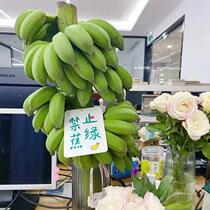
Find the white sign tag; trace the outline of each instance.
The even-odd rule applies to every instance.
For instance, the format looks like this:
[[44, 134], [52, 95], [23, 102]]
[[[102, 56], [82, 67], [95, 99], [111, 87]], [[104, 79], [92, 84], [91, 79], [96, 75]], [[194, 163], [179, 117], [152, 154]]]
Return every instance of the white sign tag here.
[[108, 149], [104, 125], [102, 108], [98, 107], [94, 107], [90, 108], [80, 109], [65, 111], [64, 134], [64, 157], [73, 157], [91, 154], [106, 152]]

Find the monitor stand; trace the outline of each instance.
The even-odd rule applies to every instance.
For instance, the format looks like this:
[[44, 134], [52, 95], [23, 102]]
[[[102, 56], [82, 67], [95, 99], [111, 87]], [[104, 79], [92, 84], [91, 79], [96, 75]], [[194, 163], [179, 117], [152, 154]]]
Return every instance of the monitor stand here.
[[8, 204], [9, 206], [10, 201], [11, 202], [13, 198], [13, 191], [0, 191], [0, 210], [6, 209], [5, 208]]

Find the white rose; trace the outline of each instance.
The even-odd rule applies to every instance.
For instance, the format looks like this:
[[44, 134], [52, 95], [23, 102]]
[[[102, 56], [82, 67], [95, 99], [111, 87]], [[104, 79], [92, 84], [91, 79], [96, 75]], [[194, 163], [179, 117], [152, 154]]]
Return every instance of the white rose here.
[[128, 201], [130, 198], [132, 194], [133, 189], [130, 187], [122, 187], [114, 186], [116, 187], [111, 186], [106, 188], [105, 187], [105, 191], [107, 196], [115, 198], [118, 197], [124, 200]]
[[167, 106], [170, 95], [170, 94], [163, 93], [163, 94], [157, 97], [152, 101], [150, 102], [149, 106], [151, 110], [156, 110], [162, 113], [165, 113], [167, 110]]
[[123, 206], [123, 202], [124, 203], [122, 199], [118, 197], [117, 198], [108, 196], [104, 197], [103, 199], [99, 200], [98, 204], [97, 205], [96, 210], [122, 210]]
[[199, 96], [201, 103], [201, 104], [205, 111], [210, 112], [210, 92], [207, 92], [200, 94], [200, 98]]
[[144, 197], [144, 203], [147, 208], [147, 210], [165, 210], [165, 208], [160, 202], [160, 201], [153, 193], [147, 192]]
[[210, 124], [208, 119], [205, 113], [199, 110], [198, 110], [195, 112], [187, 119], [182, 123], [183, 126], [186, 130], [191, 139], [196, 141], [200, 139], [201, 137], [202, 136], [208, 133], [210, 129]]
[[170, 116], [175, 119], [180, 120], [184, 120], [186, 119], [193, 113], [198, 109], [198, 97], [192, 95], [191, 93], [187, 92], [179, 92], [169, 98], [169, 101], [167, 107], [167, 111]]
[[134, 202], [128, 202], [126, 206], [125, 210], [147, 210], [147, 209], [143, 203], [141, 204]]

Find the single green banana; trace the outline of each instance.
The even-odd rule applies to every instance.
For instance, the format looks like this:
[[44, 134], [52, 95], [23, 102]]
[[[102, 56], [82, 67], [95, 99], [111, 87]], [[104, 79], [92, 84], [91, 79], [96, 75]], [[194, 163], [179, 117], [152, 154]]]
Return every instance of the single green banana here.
[[106, 72], [105, 74], [109, 87], [115, 92], [119, 94], [121, 94], [123, 90], [122, 83], [122, 82], [120, 78], [117, 73], [113, 70], [109, 68]]
[[132, 135], [136, 133], [136, 130], [131, 123], [125, 121], [119, 120], [105, 119], [104, 124], [105, 124], [105, 128], [106, 130], [118, 135]]
[[75, 68], [75, 65], [74, 68], [77, 73], [81, 77], [86, 80], [91, 81], [89, 82], [94, 82], [95, 80], [94, 75], [94, 71], [91, 65], [85, 56], [77, 50], [75, 50], [75, 54], [78, 62], [78, 64]]
[[59, 129], [55, 129], [55, 127], [49, 134], [46, 140], [46, 147], [52, 157], [59, 148], [59, 146], [64, 136], [64, 127], [63, 127]]
[[91, 98], [93, 90], [92, 92], [92, 84], [88, 83], [86, 89], [84, 90], [78, 89], [77, 92], [77, 98], [81, 106], [84, 107], [87, 105]]
[[15, 22], [15, 32], [18, 37], [20, 37], [20, 28], [22, 23], [26, 17], [34, 11], [33, 9], [30, 9], [23, 11], [17, 18]]
[[106, 61], [106, 60], [103, 54], [100, 50], [100, 49], [95, 46], [94, 47], [94, 52], [96, 53], [89, 55], [91, 54], [85, 53], [84, 54], [93, 66], [100, 70], [104, 72], [107, 70]]
[[71, 65], [65, 64], [63, 65], [65, 74], [67, 77], [76, 88], [84, 90], [86, 89], [87, 82], [81, 77], [79, 75], [74, 69]]
[[89, 33], [93, 40], [94, 44], [100, 47], [101, 48], [110, 50], [112, 48], [111, 43], [111, 41], [109, 36], [105, 30], [101, 27], [93, 23], [85, 21], [81, 22], [78, 24], [82, 27]]
[[30, 106], [30, 109], [31, 113], [34, 113], [35, 109], [36, 110], [43, 105], [48, 102], [49, 102], [52, 97], [57, 91], [58, 90], [54, 87], [51, 87], [47, 86], [49, 87], [44, 87], [40, 88], [33, 93], [32, 94], [30, 98], [29, 96], [29, 100], [28, 102]]
[[52, 43], [51, 43], [49, 44], [48, 44], [45, 50], [44, 55], [44, 64], [47, 72], [50, 78], [51, 78], [55, 81], [62, 81], [64, 76], [62, 62], [57, 55], [55, 51]]
[[101, 51], [103, 54], [106, 60], [107, 67], [108, 66], [109, 66], [115, 69], [119, 68], [118, 67], [118, 57], [116, 51], [115, 47], [114, 49], [113, 47], [111, 50], [107, 50], [101, 49]]
[[48, 75], [45, 68], [44, 63], [44, 53], [46, 46], [45, 44], [44, 46], [43, 46], [36, 50], [36, 51], [33, 57], [32, 66], [32, 74], [34, 79], [38, 82], [43, 85], [46, 85], [47, 83]]
[[117, 107], [113, 107], [104, 114], [105, 119], [110, 119], [123, 120], [129, 122], [134, 122], [139, 119], [138, 114], [133, 110], [129, 108], [121, 107], [115, 106]]
[[65, 96], [61, 93], [58, 93], [54, 94], [50, 101], [49, 110], [49, 116], [51, 121], [54, 125], [56, 129], [57, 129], [61, 128], [64, 122], [65, 103]]
[[52, 123], [50, 119], [49, 112], [48, 112], [47, 116], [46, 116], [42, 130], [44, 131], [41, 131], [48, 135], [52, 130], [54, 128], [54, 124]]
[[64, 33], [60, 32], [54, 36], [52, 40], [53, 46], [59, 58], [64, 62], [70, 64], [74, 66], [75, 65], [76, 67], [77, 63], [76, 56], [75, 56], [73, 48], [70, 42]]
[[126, 144], [131, 146], [132, 147], [135, 143], [136, 142], [133, 136], [131, 135], [125, 136], [127, 135], [121, 135], [123, 136], [119, 136], [126, 142]]
[[85, 52], [89, 54], [93, 54], [94, 52], [94, 47], [93, 40], [87, 31], [83, 29], [80, 25], [76, 24], [72, 24], [74, 25], [67, 26], [65, 29], [65, 33], [69, 40], [80, 49]]
[[33, 37], [40, 29], [45, 23], [46, 21], [46, 14], [44, 12], [37, 10], [35, 10], [26, 17], [23, 21], [20, 28], [20, 35], [21, 39], [23, 39], [26, 43], [30, 42], [33, 38]]
[[93, 23], [103, 28], [108, 34], [110, 38], [112, 46], [115, 47], [116, 47], [121, 50], [124, 50], [124, 40], [122, 36], [116, 28], [106, 21], [101, 19], [92, 19], [88, 21], [92, 23]]
[[85, 169], [83, 170], [88, 170], [92, 168], [96, 168], [97, 167], [99, 162], [97, 160], [93, 155], [87, 155], [83, 156], [80, 156], [75, 158], [78, 162], [80, 168]]
[[106, 94], [108, 91], [108, 84], [105, 76], [104, 73], [96, 69], [94, 69], [95, 79], [94, 86], [98, 91]]
[[133, 84], [133, 79], [131, 75], [124, 67], [120, 66], [118, 66], [118, 68], [116, 70], [117, 73], [121, 79], [121, 80], [123, 84], [123, 86], [126, 90], [130, 90], [132, 88]]
[[70, 96], [75, 96], [76, 94], [76, 89], [69, 79], [68, 78], [65, 73], [64, 71], [64, 77], [62, 81], [57, 81], [57, 84], [61, 91], [62, 91], [66, 94], [68, 94]]
[[125, 164], [125, 168], [130, 171], [132, 170], [132, 158], [126, 155], [127, 156], [123, 157], [124, 162]]
[[126, 96], [126, 90], [125, 92], [124, 88], [120, 94], [118, 93], [116, 93], [116, 97], [119, 103], [120, 102], [121, 102], [125, 100]]
[[127, 145], [128, 152], [129, 156], [134, 157], [140, 157], [140, 151], [137, 147], [136, 144], [132, 144], [134, 145]]
[[26, 46], [25, 51], [24, 49], [23, 60], [24, 62], [27, 55], [29, 52], [30, 50], [31, 52], [31, 49], [35, 47], [35, 48], [39, 48], [39, 47], [44, 45], [48, 43], [47, 42], [39, 40], [37, 41], [36, 41]]
[[112, 156], [110, 152], [108, 150], [107, 152], [94, 154], [94, 157], [100, 162], [106, 165], [108, 165], [112, 163]]
[[116, 98], [116, 96], [114, 92], [113, 92], [109, 87], [107, 92], [100, 92], [99, 90], [99, 93], [104, 100], [110, 103], [111, 103], [115, 102]]
[[33, 118], [32, 123], [33, 127], [35, 130], [35, 132], [39, 132], [41, 128], [42, 128], [46, 117], [49, 109], [49, 104], [47, 104], [49, 103], [45, 104], [38, 109]]
[[61, 142], [58, 149], [58, 154], [57, 152], [58, 156], [58, 160], [62, 163], [67, 166], [69, 166], [72, 160], [71, 158], [66, 158], [64, 155], [64, 137], [61, 141]]
[[24, 72], [26, 76], [32, 80], [34, 80], [33, 74], [32, 71], [32, 66], [33, 58], [36, 52], [39, 48], [40, 46], [37, 45], [35, 46], [32, 48], [31, 48], [30, 52], [29, 50], [26, 56], [25, 55], [24, 64]]
[[123, 158], [118, 158], [120, 157], [113, 156], [113, 161], [115, 166], [120, 172], [124, 173], [126, 168], [125, 167], [125, 163]]
[[127, 146], [124, 140], [122, 139], [118, 136], [108, 131], [106, 131], [106, 135], [108, 147], [114, 151], [117, 152], [121, 153], [126, 152], [127, 152]]
[[25, 112], [28, 116], [32, 116], [33, 114], [32, 109], [31, 111], [31, 107], [29, 103], [30, 98], [32, 97], [34, 93], [31, 94], [25, 99], [23, 104], [23, 108]]
[[37, 41], [35, 40], [40, 40], [51, 41], [52, 37], [57, 33], [58, 33], [58, 29], [56, 23], [52, 22], [46, 22], [34, 36], [32, 40], [32, 42]]

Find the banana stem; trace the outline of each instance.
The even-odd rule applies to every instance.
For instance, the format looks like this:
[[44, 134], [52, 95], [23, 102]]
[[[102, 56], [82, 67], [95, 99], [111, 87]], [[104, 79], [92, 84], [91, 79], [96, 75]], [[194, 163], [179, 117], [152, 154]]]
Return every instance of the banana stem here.
[[77, 8], [73, 4], [69, 4], [65, 2], [58, 2], [57, 5], [57, 12], [56, 10], [57, 16], [57, 21], [59, 29], [59, 31], [64, 32], [65, 28], [70, 25], [75, 24], [78, 22], [77, 19]]

